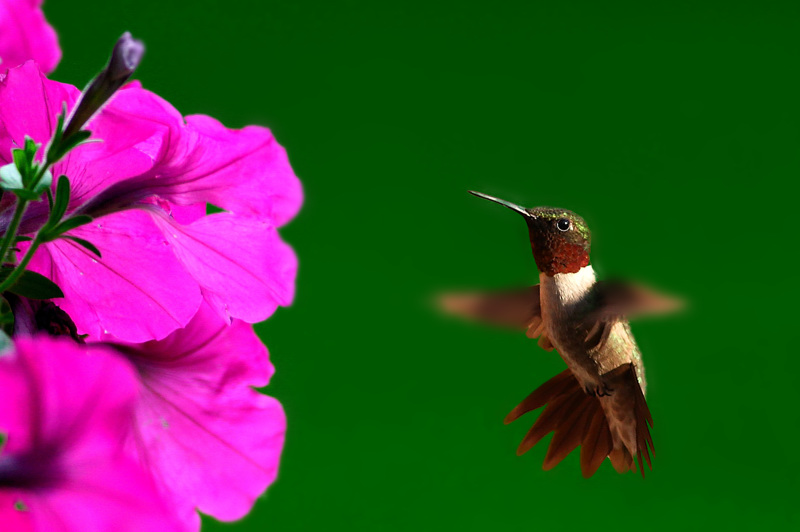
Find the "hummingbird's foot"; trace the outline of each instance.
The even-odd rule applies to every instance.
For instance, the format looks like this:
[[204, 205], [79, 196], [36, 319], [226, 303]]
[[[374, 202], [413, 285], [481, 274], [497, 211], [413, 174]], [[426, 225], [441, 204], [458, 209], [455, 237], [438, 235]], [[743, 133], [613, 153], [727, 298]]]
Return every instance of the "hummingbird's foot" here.
[[592, 383], [585, 386], [584, 389], [586, 394], [593, 397], [603, 397], [610, 396], [615, 389], [609, 387], [605, 382], [601, 382], [599, 383]]

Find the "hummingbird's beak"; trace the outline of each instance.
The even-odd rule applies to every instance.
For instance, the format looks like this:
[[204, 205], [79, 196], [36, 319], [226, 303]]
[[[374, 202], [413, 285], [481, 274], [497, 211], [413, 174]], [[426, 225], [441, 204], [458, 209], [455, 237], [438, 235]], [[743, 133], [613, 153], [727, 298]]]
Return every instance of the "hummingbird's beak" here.
[[504, 206], [521, 214], [526, 217], [531, 217], [531, 215], [525, 208], [510, 202], [485, 194], [478, 192], [470, 190], [469, 193], [478, 197], [486, 199]]

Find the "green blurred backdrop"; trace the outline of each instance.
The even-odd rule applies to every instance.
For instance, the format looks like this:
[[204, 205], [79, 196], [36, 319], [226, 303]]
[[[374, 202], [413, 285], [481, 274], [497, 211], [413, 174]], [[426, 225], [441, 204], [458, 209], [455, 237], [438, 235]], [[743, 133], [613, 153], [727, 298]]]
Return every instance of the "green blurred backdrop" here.
[[[300, 216], [282, 231], [301, 257], [296, 302], [258, 327], [278, 369], [268, 391], [284, 403], [290, 424], [279, 479], [245, 520], [232, 526], [206, 519], [205, 530], [625, 530], [709, 527], [778, 530], [798, 526], [798, 406], [796, 181], [800, 173], [800, 8], [795, 2], [703, 3], [542, 2], [194, 1], [136, 0], [47, 1], [44, 10], [59, 32], [65, 57], [53, 77], [82, 86], [103, 64], [116, 37], [126, 29], [145, 40], [149, 50], [137, 77], [185, 113], [207, 113], [234, 127], [263, 122], [273, 129], [304, 183], [307, 198]], [[443, 319], [428, 306], [429, 296], [445, 288], [516, 286], [538, 278], [522, 221], [504, 209], [466, 194], [474, 188], [526, 205], [557, 205], [582, 213], [594, 232], [593, 264], [600, 275], [627, 275], [689, 298], [691, 310], [679, 316], [634, 323], [633, 329], [646, 357], [657, 457], [649, 478], [616, 474], [607, 462], [593, 479], [583, 480], [575, 453], [552, 471], [542, 472], [543, 444], [521, 458], [514, 453], [532, 418], [504, 427], [502, 417], [534, 388], [564, 367], [560, 359], [521, 335]]]

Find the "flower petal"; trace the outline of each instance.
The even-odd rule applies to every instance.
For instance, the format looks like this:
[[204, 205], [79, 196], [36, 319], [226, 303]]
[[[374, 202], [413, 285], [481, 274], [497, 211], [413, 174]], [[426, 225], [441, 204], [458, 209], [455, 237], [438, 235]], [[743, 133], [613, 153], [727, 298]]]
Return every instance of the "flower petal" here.
[[168, 146], [180, 136], [183, 125], [183, 118], [171, 105], [151, 92], [141, 89], [137, 83], [132, 83], [116, 93], [110, 101], [89, 123], [87, 127], [92, 133], [92, 138], [102, 141], [82, 145], [70, 154], [65, 164], [56, 166], [54, 174], [61, 173], [68, 175], [72, 182], [72, 205], [77, 206], [85, 203], [116, 183], [145, 174], [153, 169], [164, 158], [169, 158]]
[[257, 126], [249, 126], [239, 130], [228, 129], [215, 119], [202, 115], [186, 116], [187, 128], [194, 134], [188, 137], [187, 156], [178, 166], [167, 172], [178, 185], [178, 180], [187, 198], [198, 197], [192, 184], [201, 178], [205, 189], [202, 199], [226, 210], [243, 215], [265, 217], [280, 227], [295, 216], [302, 202], [302, 190], [298, 179], [291, 168], [285, 149], [277, 143], [270, 130]]
[[[87, 126], [94, 138], [102, 141], [80, 145], [69, 153], [65, 159], [55, 164], [52, 170], [53, 175], [66, 174], [71, 180], [71, 211], [114, 183], [149, 171], [153, 168], [166, 141], [182, 123], [181, 117], [165, 102], [133, 85], [130, 89], [121, 89], [112, 101], [118, 103], [106, 107]], [[80, 93], [75, 87], [47, 79], [31, 61], [11, 71], [0, 83], [0, 161], [11, 163], [11, 149], [24, 145], [25, 136], [29, 136], [44, 147], [49, 142], [64, 104], [70, 109], [75, 105]], [[47, 209], [45, 203], [33, 203], [28, 210], [22, 228], [22, 232], [33, 232], [46, 221]], [[3, 209], [13, 203], [11, 195], [7, 195], [2, 204]], [[11, 208], [3, 215], [10, 216]]]
[[[192, 529], [179, 521], [158, 492], [152, 478], [132, 459], [122, 456], [108, 455], [108, 451], [95, 449], [94, 459], [69, 464], [77, 474], [63, 483], [58, 489], [35, 491], [12, 490], [9, 497], [13, 503], [22, 503], [25, 509], [22, 513], [30, 513], [36, 531], [105, 532], [110, 530], [126, 532], [139, 532], [143, 530], [187, 531]], [[5, 516], [20, 511], [13, 507], [0, 509], [0, 520], [5, 521]]]
[[137, 435], [129, 442], [168, 492], [172, 493], [182, 514], [189, 517], [196, 508], [221, 520], [236, 520], [248, 512], [254, 501], [275, 478], [284, 438], [285, 420], [282, 408], [276, 400], [256, 392], [249, 385], [264, 385], [273, 371], [266, 350], [254, 333], [252, 327], [239, 321], [228, 325], [204, 304], [190, 324], [162, 341], [121, 348], [139, 369], [143, 386], [142, 398], [137, 411]]
[[59, 240], [45, 244], [38, 250], [30, 264], [30, 269], [48, 277], [60, 286], [66, 297], [58, 302], [59, 306], [71, 316], [81, 334], [89, 334], [91, 339], [99, 339], [109, 334], [121, 340], [138, 342], [164, 338], [173, 331], [187, 324], [199, 307], [202, 297], [198, 285], [176, 258], [171, 244], [162, 234], [146, 212], [136, 210], [115, 213], [73, 230], [69, 234], [90, 241], [102, 252], [102, 258], [98, 258], [80, 245], [68, 240]]
[[20, 494], [0, 487], [0, 521], [7, 530], [17, 532], [35, 532], [35, 524], [30, 511], [18, 506], [21, 500]]
[[[133, 83], [120, 90], [87, 126], [96, 142], [79, 146], [53, 167], [53, 175], [66, 174], [73, 184], [70, 212], [76, 209], [95, 217], [125, 209], [149, 197], [155, 196], [178, 205], [209, 203], [240, 215], [269, 221], [276, 225], [284, 224], [296, 214], [302, 202], [302, 188], [290, 165], [285, 151], [266, 128], [251, 125], [240, 130], [229, 130], [209, 116], [193, 115], [184, 119], [167, 101]], [[8, 72], [0, 84], [0, 161], [10, 163], [12, 148], [23, 145], [26, 134], [45, 146], [50, 138], [64, 102], [70, 110], [78, 99], [79, 91], [74, 87], [48, 80], [31, 62]], [[33, 232], [44, 220], [44, 206], [37, 204], [32, 206], [23, 223], [23, 232]]]
[[17, 68], [9, 70], [7, 75], [0, 83], [0, 160], [6, 163], [11, 162], [11, 148], [23, 146], [25, 135], [44, 145], [49, 141], [56, 124], [56, 118], [62, 109], [62, 102], [66, 102], [71, 107], [77, 99], [80, 93], [76, 88], [70, 85], [50, 81], [42, 74], [33, 62], [28, 62]]
[[0, 64], [1, 70], [14, 67], [28, 60], [35, 60], [41, 69], [46, 72], [54, 70], [61, 57], [61, 52], [55, 31], [46, 21], [41, 9], [42, 0], [0, 0]]
[[138, 388], [132, 366], [121, 357], [104, 349], [80, 347], [70, 340], [45, 337], [17, 338], [13, 352], [0, 357], [0, 382], [3, 386], [3, 399], [0, 403], [0, 426], [8, 435], [8, 444], [0, 455], [0, 524], [20, 523], [32, 530], [100, 531], [113, 530], [181, 530], [158, 493], [152, 478], [128, 455], [123, 452], [123, 438], [128, 435]]
[[[112, 211], [154, 195], [178, 205], [209, 203], [240, 215], [268, 220], [280, 227], [295, 215], [302, 202], [302, 190], [299, 181], [292, 170], [285, 152], [268, 129], [251, 125], [240, 130], [230, 130], [208, 116], [195, 115], [186, 117], [186, 124], [179, 127], [172, 124], [169, 134], [159, 152], [152, 155], [158, 158], [152, 169], [132, 178], [110, 174], [104, 185], [113, 183], [84, 207], [84, 211], [91, 215]], [[106, 108], [111, 113], [126, 103], [121, 96], [112, 101]], [[122, 92], [136, 92], [132, 89]]]
[[275, 228], [265, 221], [239, 217], [229, 213], [219, 213], [203, 217], [188, 225], [181, 225], [169, 217], [153, 212], [153, 218], [164, 234], [171, 242], [173, 250], [186, 269], [199, 283], [206, 301], [225, 319], [238, 318], [251, 323], [261, 321], [270, 316], [279, 305], [285, 306], [291, 303], [294, 293], [294, 284], [297, 268], [297, 259], [292, 249], [281, 240]]

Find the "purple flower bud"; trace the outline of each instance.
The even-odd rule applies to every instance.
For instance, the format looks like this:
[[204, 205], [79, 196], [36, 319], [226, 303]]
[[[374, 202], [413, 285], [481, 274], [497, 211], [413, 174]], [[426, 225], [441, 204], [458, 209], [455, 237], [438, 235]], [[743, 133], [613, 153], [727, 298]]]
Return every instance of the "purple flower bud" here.
[[114, 47], [110, 60], [105, 68], [87, 87], [83, 92], [80, 100], [67, 122], [62, 138], [67, 139], [81, 129], [92, 117], [131, 76], [139, 65], [144, 51], [144, 46], [141, 41], [134, 39], [129, 32], [125, 32], [119, 39]]
[[129, 32], [125, 32], [117, 42], [114, 48], [108, 65], [105, 70], [110, 80], [119, 80], [123, 83], [130, 77], [138, 66], [144, 53], [144, 47], [141, 41], [134, 39]]

